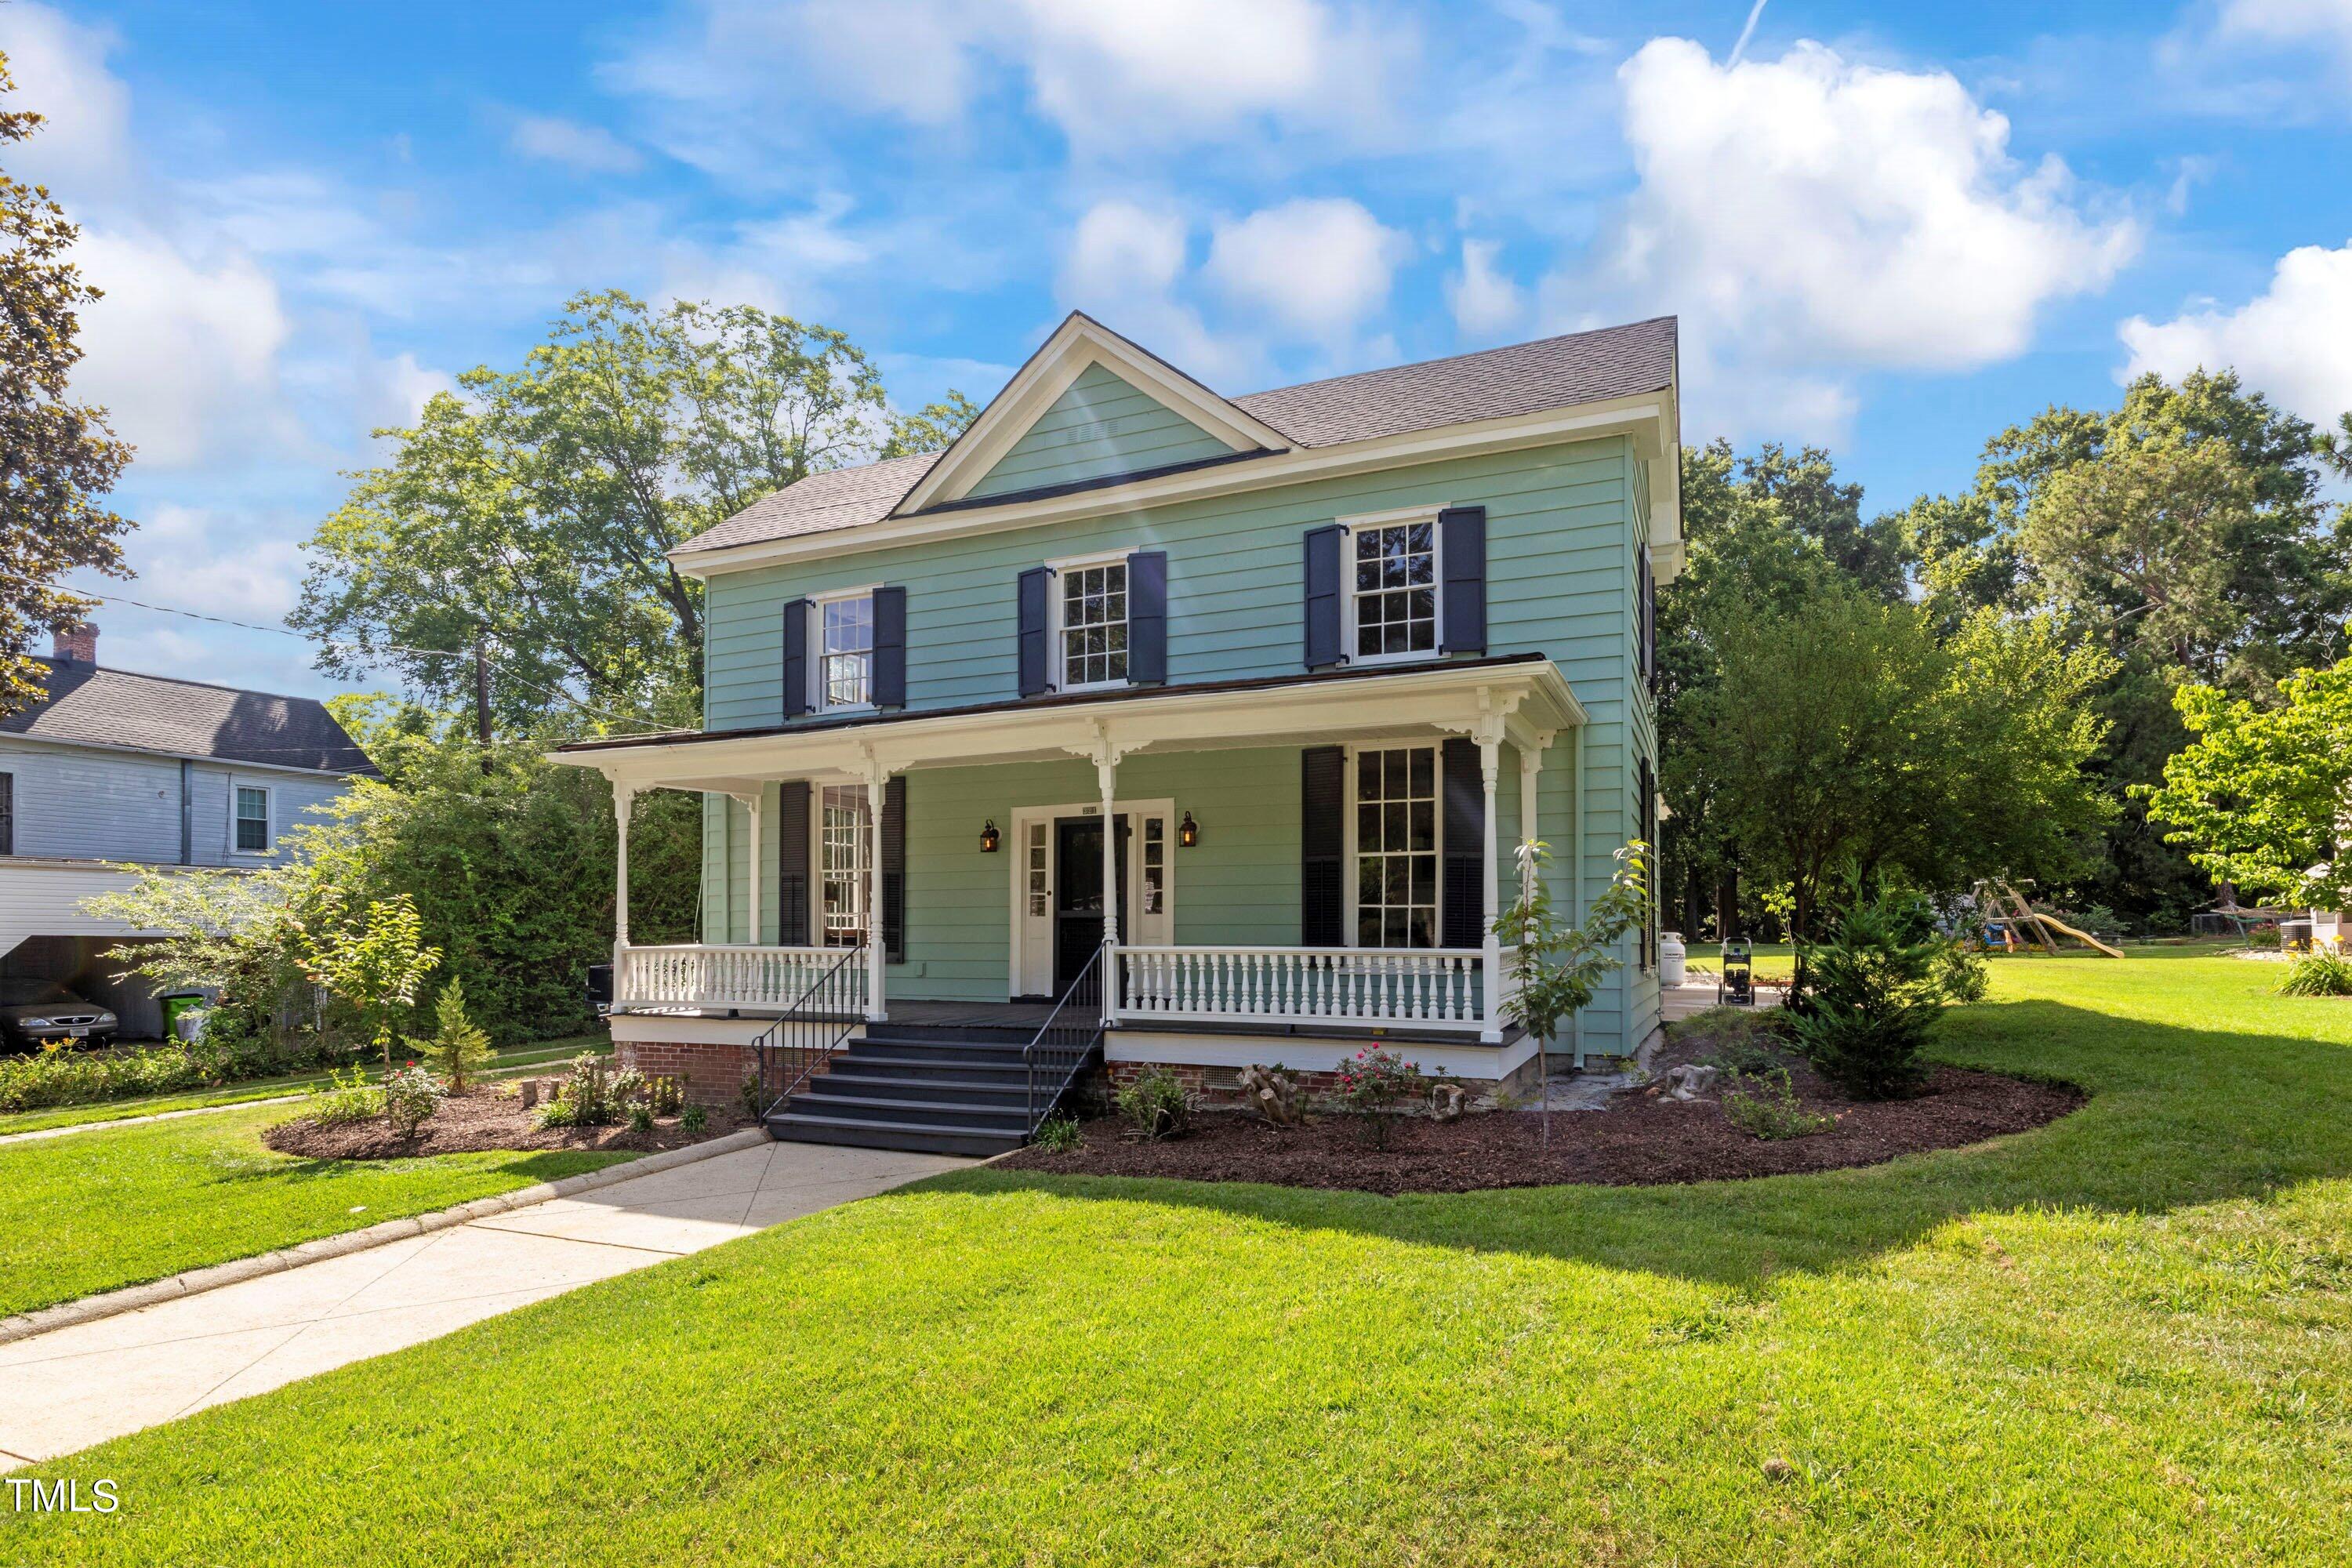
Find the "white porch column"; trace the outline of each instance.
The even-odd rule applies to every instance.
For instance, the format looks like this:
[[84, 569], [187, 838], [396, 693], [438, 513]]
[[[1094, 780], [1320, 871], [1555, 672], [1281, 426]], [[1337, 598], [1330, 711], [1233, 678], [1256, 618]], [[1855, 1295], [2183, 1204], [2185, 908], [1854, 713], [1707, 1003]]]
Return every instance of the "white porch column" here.
[[748, 918], [747, 943], [754, 946], [762, 945], [762, 903], [761, 893], [764, 879], [762, 857], [764, 788], [732, 797], [744, 804], [749, 820], [749, 861], [747, 896]]
[[[1107, 752], [1097, 758], [1097, 764], [1104, 832], [1103, 836], [1104, 942], [1114, 950], [1120, 940], [1118, 890], [1116, 874], [1117, 861], [1117, 821], [1114, 808], [1116, 757]], [[1106, 997], [1109, 979], [1105, 975]]]
[[616, 954], [629, 946], [629, 830], [635, 791], [634, 786], [615, 781], [614, 784], [614, 799], [616, 825], [616, 890], [614, 910], [614, 946]]
[[[1519, 792], [1519, 837], [1521, 847], [1538, 838], [1538, 789], [1545, 754], [1552, 737], [1549, 732], [1539, 732], [1518, 747], [1520, 771]], [[1523, 875], [1521, 879], [1520, 895], [1523, 900], [1532, 892], [1532, 878]]]
[[866, 1016], [872, 1022], [885, 1019], [884, 987], [886, 954], [883, 932], [883, 821], [887, 773], [878, 767], [869, 770], [866, 785], [869, 807], [869, 868], [866, 931], [868, 997]]
[[1498, 1044], [1502, 1038], [1500, 945], [1495, 927], [1499, 912], [1497, 789], [1499, 768], [1499, 741], [1484, 735], [1478, 741], [1482, 773], [1485, 829], [1482, 847], [1482, 972], [1484, 1007], [1481, 1040]]

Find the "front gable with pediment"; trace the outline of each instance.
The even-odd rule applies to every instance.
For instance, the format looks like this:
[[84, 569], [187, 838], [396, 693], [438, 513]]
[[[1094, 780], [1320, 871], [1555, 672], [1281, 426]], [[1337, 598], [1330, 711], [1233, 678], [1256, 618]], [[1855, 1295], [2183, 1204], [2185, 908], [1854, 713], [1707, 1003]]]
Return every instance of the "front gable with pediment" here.
[[1098, 363], [1088, 365], [967, 493], [971, 497], [994, 496], [1154, 470], [1230, 455], [1230, 445]]

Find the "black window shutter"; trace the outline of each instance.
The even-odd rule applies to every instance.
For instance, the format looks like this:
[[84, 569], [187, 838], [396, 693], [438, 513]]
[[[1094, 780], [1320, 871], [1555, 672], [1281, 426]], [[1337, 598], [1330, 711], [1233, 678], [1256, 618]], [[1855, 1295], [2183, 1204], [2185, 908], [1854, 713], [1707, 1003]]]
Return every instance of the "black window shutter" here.
[[801, 599], [787, 602], [782, 607], [782, 715], [786, 720], [805, 715], [810, 710], [811, 685], [808, 674], [809, 623], [810, 601]]
[[1024, 570], [1019, 574], [1017, 589], [1019, 695], [1025, 697], [1043, 694], [1050, 689], [1048, 656], [1048, 607], [1051, 571], [1042, 566]]
[[1482, 506], [1444, 509], [1437, 518], [1443, 573], [1441, 652], [1484, 654], [1486, 650], [1486, 510]]
[[1341, 550], [1345, 531], [1335, 523], [1312, 529], [1305, 536], [1305, 587], [1304, 617], [1305, 665], [1311, 670], [1342, 663], [1342, 616]]
[[877, 707], [890, 708], [904, 707], [906, 700], [906, 589], [902, 586], [879, 586], [873, 593], [873, 647], [870, 698]]
[[1302, 749], [1301, 900], [1301, 945], [1318, 947], [1345, 946], [1346, 886], [1344, 859], [1346, 796], [1345, 748], [1335, 745]]
[[788, 780], [780, 784], [777, 837], [780, 868], [777, 893], [780, 945], [788, 946], [814, 945], [812, 924], [811, 785], [807, 780]]
[[1139, 684], [1161, 684], [1167, 679], [1167, 556], [1163, 551], [1132, 552], [1127, 559], [1128, 608], [1128, 668], [1129, 681]]
[[14, 774], [7, 773], [0, 773], [0, 855], [14, 855]]
[[1464, 738], [1445, 741], [1441, 757], [1444, 860], [1440, 892], [1441, 945], [1450, 948], [1479, 948], [1485, 937], [1484, 901], [1484, 837], [1486, 830], [1483, 776], [1478, 745]]
[[892, 775], [886, 784], [881, 825], [881, 921], [887, 958], [891, 962], [905, 962], [906, 775]]

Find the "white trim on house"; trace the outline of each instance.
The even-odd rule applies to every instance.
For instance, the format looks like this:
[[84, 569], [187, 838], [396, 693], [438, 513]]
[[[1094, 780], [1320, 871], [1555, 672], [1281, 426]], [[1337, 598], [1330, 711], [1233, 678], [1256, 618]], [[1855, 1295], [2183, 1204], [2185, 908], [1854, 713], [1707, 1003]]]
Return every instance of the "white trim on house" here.
[[[278, 853], [278, 818], [276, 809], [276, 789], [273, 784], [251, 783], [232, 774], [228, 782], [228, 812], [226, 854], [252, 858], [266, 858]], [[248, 849], [240, 845], [238, 828], [245, 819], [240, 809], [245, 793], [249, 790], [257, 792], [263, 796], [263, 814], [264, 847], [258, 849]]]
[[846, 555], [854, 552], [1133, 510], [1169, 502], [1264, 489], [1332, 477], [1610, 435], [1630, 435], [1654, 474], [1651, 516], [1654, 548], [1662, 533], [1676, 542], [1672, 552], [1679, 565], [1678, 417], [1672, 390], [1312, 448], [1295, 448], [1255, 458], [1040, 498], [925, 512], [904, 510], [873, 524], [704, 551], [681, 546], [667, 557], [680, 574], [698, 579], [745, 567]]
[[1292, 445], [1281, 433], [1083, 314], [1072, 313], [899, 503], [901, 516], [965, 497], [1088, 367], [1098, 363], [1238, 452], [1286, 449]]

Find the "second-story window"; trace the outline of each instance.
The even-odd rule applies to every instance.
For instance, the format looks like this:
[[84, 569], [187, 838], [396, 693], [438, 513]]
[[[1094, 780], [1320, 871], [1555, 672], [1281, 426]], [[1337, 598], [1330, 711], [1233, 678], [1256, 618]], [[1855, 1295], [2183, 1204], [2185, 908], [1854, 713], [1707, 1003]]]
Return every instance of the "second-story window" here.
[[874, 640], [873, 598], [871, 593], [820, 601], [818, 677], [822, 703], [824, 708], [863, 707], [870, 703]]
[[1352, 531], [1353, 657], [1357, 661], [1433, 654], [1438, 646], [1438, 625], [1435, 521], [1415, 521], [1381, 525], [1359, 525]]
[[1061, 574], [1061, 685], [1064, 689], [1123, 682], [1128, 679], [1128, 569], [1124, 561], [1066, 568]]
[[0, 773], [0, 855], [15, 855], [15, 819], [14, 774], [10, 773]]
[[234, 848], [239, 853], [253, 854], [268, 853], [271, 847], [269, 791], [265, 787], [240, 785], [236, 790]]

